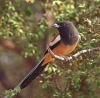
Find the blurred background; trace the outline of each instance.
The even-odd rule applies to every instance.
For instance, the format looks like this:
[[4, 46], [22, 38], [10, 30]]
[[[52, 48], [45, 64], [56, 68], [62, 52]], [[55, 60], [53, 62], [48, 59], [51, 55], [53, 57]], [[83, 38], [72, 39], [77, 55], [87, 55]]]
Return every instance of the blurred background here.
[[[73, 54], [81, 50], [91, 48], [100, 47], [100, 0], [0, 0], [0, 98], [4, 95], [5, 90], [14, 88], [24, 77], [36, 64], [41, 59], [50, 39], [55, 35], [56, 35], [56, 30], [51, 27], [52, 24], [57, 21], [69, 20], [73, 22], [77, 28], [80, 34], [81, 38], [80, 42], [77, 48], [72, 54]], [[15, 98], [100, 98], [100, 51], [95, 51], [80, 56], [76, 59], [71, 60], [70, 62], [63, 62], [57, 61], [49, 64], [43, 73], [27, 87], [18, 94]]]

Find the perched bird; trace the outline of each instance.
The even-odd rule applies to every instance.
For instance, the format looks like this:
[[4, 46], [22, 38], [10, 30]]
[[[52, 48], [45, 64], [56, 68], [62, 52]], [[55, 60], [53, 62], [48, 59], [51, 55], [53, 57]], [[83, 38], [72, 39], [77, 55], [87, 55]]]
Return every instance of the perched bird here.
[[[75, 49], [78, 44], [79, 40], [79, 34], [76, 28], [72, 22], [68, 21], [63, 21], [65, 22], [59, 22], [54, 24], [53, 27], [57, 28], [57, 29], [59, 33], [55, 38], [54, 40], [49, 43], [49, 47], [52, 51], [53, 53], [57, 55], [64, 56], [68, 55]], [[41, 73], [47, 65], [48, 63], [53, 61], [54, 59], [50, 53], [48, 52], [48, 48], [46, 52], [45, 52], [44, 56], [40, 62], [35, 66], [23, 80], [19, 83], [19, 87], [22, 89], [24, 88], [33, 80], [39, 75], [41, 74]]]

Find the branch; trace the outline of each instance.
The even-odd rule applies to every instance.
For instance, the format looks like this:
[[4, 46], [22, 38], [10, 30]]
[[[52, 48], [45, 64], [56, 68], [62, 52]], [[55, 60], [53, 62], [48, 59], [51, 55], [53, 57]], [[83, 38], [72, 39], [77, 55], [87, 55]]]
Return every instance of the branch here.
[[76, 58], [82, 54], [84, 54], [94, 51], [99, 51], [100, 49], [100, 47], [96, 47], [96, 48], [85, 49], [78, 52], [73, 55], [68, 57], [68, 56], [63, 57], [55, 54], [50, 48], [48, 48], [48, 52], [55, 58], [59, 60], [68, 62], [69, 61], [73, 59], [74, 58]]

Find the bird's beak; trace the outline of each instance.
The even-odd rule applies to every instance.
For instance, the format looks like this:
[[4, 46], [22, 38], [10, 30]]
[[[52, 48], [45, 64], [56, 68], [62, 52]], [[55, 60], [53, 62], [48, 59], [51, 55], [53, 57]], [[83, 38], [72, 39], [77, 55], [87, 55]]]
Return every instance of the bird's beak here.
[[53, 23], [53, 27], [57, 28], [61, 27], [56, 23], [54, 25]]

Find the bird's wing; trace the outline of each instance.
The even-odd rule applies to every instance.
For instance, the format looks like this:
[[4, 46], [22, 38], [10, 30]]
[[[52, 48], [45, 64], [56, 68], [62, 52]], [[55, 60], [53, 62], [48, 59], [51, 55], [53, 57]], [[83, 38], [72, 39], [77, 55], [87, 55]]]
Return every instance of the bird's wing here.
[[50, 47], [54, 46], [56, 44], [60, 41], [61, 41], [61, 39], [60, 35], [57, 35], [49, 44]]
[[48, 51], [48, 47], [52, 50], [61, 42], [61, 38], [60, 35], [57, 35], [49, 44], [47, 48], [45, 54], [44, 52], [44, 56]]

